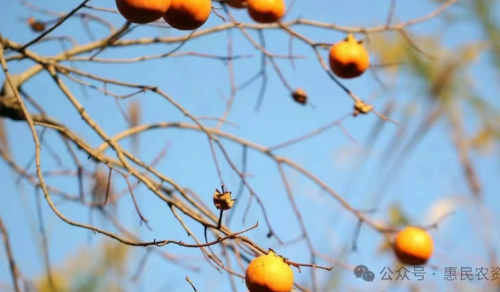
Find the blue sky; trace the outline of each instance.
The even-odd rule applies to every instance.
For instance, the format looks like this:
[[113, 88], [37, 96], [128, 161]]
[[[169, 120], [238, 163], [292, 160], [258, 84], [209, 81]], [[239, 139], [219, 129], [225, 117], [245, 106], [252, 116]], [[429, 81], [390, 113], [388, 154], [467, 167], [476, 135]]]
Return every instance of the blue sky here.
[[[365, 159], [366, 168], [350, 187], [355, 155], [377, 119], [374, 114], [346, 120], [344, 126], [359, 143], [353, 143], [337, 127], [311, 139], [275, 152], [300, 164], [324, 181], [358, 209], [380, 208], [373, 217], [385, 219], [388, 205], [398, 202], [417, 224], [429, 224], [430, 212], [438, 202], [459, 201], [455, 214], [432, 232], [436, 242], [436, 251], [431, 263], [442, 266], [475, 267], [488, 266], [481, 231], [484, 227], [473, 204], [445, 123], [440, 121], [426, 136], [408, 159], [403, 169], [398, 170], [384, 198], [374, 206], [370, 201], [383, 176], [381, 154], [397, 129], [394, 124], [386, 124], [378, 141]], [[301, 135], [341, 117], [351, 110], [352, 101], [322, 70], [311, 49], [295, 41], [294, 54], [308, 56], [305, 60], [296, 60], [296, 71], [286, 59], [277, 61], [291, 86], [305, 88], [316, 108], [302, 107], [292, 101], [270, 65], [267, 70], [269, 80], [262, 108], [257, 112], [253, 111], [260, 88], [259, 81], [239, 92], [228, 120], [240, 126], [223, 125], [223, 130], [264, 146], [270, 146]], [[218, 92], [229, 95], [229, 78], [227, 68], [221, 61], [200, 58], [180, 57], [129, 64], [103, 64], [77, 63], [78, 68], [98, 75], [136, 83], [157, 85], [195, 116], [220, 116], [226, 107]], [[206, 138], [202, 133], [170, 129], [161, 129], [142, 134], [139, 158], [150, 162], [170, 140], [171, 145], [166, 156], [156, 167], [163, 173], [195, 191], [208, 203], [219, 182]], [[285, 169], [316, 250], [336, 258], [352, 240], [356, 219], [316, 185], [292, 169]], [[33, 187], [23, 183], [21, 193], [15, 184], [17, 177], [5, 163], [0, 163], [0, 175], [4, 182], [0, 213], [9, 231], [16, 259], [22, 272], [30, 278], [43, 274], [43, 262], [37, 244], [36, 213]], [[260, 153], [248, 151], [249, 181], [264, 202], [273, 227], [285, 242], [300, 236], [300, 230], [288, 200], [275, 163]], [[298, 1], [287, 18], [303, 17], [348, 26], [374, 26], [385, 22], [390, 1]], [[157, 291], [168, 284], [168, 291], [187, 291], [191, 288], [183, 279], [187, 273], [201, 291], [230, 290], [227, 275], [217, 273], [205, 262], [201, 273], [188, 272], [153, 255], [138, 287], [125, 280], [130, 291]], [[144, 240], [165, 238], [190, 241], [167, 207], [141, 185], [134, 193], [153, 230], [141, 227], [129, 195], [120, 201], [119, 219], [132, 230], [138, 230]], [[336, 268], [331, 272], [317, 271], [319, 278], [324, 280], [333, 275], [343, 278], [339, 291], [349, 288], [365, 291], [386, 287], [377, 274], [394, 259], [391, 255], [381, 256], [375, 253], [383, 237], [365, 226], [358, 240], [359, 252], [350, 254], [344, 262], [353, 266], [364, 264], [377, 271], [374, 283], [356, 281], [351, 272]], [[47, 74], [41, 73], [23, 87], [53, 116], [64, 122], [96, 147], [102, 142], [80, 118]], [[64, 224], [42, 200], [46, 227], [49, 235], [51, 262], [56, 266], [88, 244], [88, 231]], [[241, 230], [259, 221], [260, 227], [246, 234], [256, 242], [298, 262], [310, 262], [305, 242], [281, 248], [273, 239], [266, 239], [267, 228], [257, 205], [253, 205], [245, 225], [240, 222], [249, 195], [247, 191], [235, 211], [232, 230]], [[79, 86], [64, 78], [89, 114], [111, 136], [127, 128], [113, 98], [88, 88], [86, 97]], [[37, 36], [19, 19], [34, 15], [44, 19], [48, 17], [27, 10], [15, 0], [0, 0], [0, 34], [23, 44]], [[484, 186], [484, 199], [493, 223], [500, 219], [494, 212], [500, 205], [498, 171], [499, 158], [475, 156], [474, 161]], [[134, 96], [143, 103], [143, 123], [171, 121], [189, 121], [176, 109], [156, 95], [147, 93]], [[252, 54], [253, 58], [234, 61], [236, 83], [241, 84], [260, 70], [260, 55], [237, 30], [232, 30], [234, 54]], [[470, 71], [478, 91], [492, 103], [500, 107], [495, 73], [486, 54], [482, 54]], [[8, 132], [14, 157], [20, 165], [26, 165], [34, 152], [31, 134], [25, 124], [8, 121]], [[181, 50], [226, 56], [228, 31], [224, 31], [188, 42]], [[479, 28], [469, 23], [456, 25], [443, 36], [443, 43], [451, 50], [459, 44], [480, 40], [484, 37]], [[160, 44], [106, 50], [99, 55], [103, 58], [124, 58], [168, 52], [177, 45]], [[430, 1], [398, 1], [394, 22], [423, 16], [437, 7]], [[380, 88], [369, 73], [359, 78], [342, 82], [365, 100]], [[267, 50], [277, 54], [287, 54], [289, 37], [281, 31], [265, 31]], [[397, 79], [398, 89], [391, 94], [398, 102], [419, 97], [419, 89], [402, 73]], [[344, 33], [307, 27], [296, 29], [314, 41], [333, 43], [345, 37]], [[79, 20], [71, 20], [53, 32], [53, 36], [70, 34], [81, 43], [89, 42]], [[88, 210], [72, 203], [59, 204], [60, 211], [76, 222], [88, 222]], [[177, 35], [185, 34], [174, 30], [140, 27], [125, 38]], [[72, 168], [71, 160], [59, 138], [49, 130], [45, 137], [62, 157], [66, 168]], [[413, 33], [430, 34], [442, 29], [443, 21], [434, 19], [410, 28]], [[58, 11], [70, 11], [79, 1], [38, 1], [32, 3]], [[78, 186], [74, 178], [50, 178], [46, 182], [77, 195]], [[228, 190], [236, 192], [240, 181], [226, 163], [220, 163]], [[42, 55], [53, 55], [62, 49], [58, 42], [35, 45], [31, 49]], [[240, 164], [242, 148], [232, 142], [223, 141], [234, 162]], [[167, 252], [185, 255], [201, 255], [197, 249], [187, 249], [169, 245], [162, 248]], [[453, 287], [441, 279], [441, 269], [434, 278], [423, 283], [444, 289]], [[27, 62], [9, 62], [10, 71], [17, 74], [34, 64]], [[44, 151], [41, 165], [47, 170], [59, 169], [54, 160]], [[136, 248], [129, 269], [134, 271], [145, 250]], [[99, 13], [118, 27], [124, 22], [118, 14]], [[11, 283], [7, 264], [0, 266], [0, 282]], [[298, 283], [307, 283], [309, 272], [304, 268], [301, 274], [294, 270]], [[381, 92], [373, 102], [380, 108], [391, 95]], [[203, 237], [203, 228], [185, 218], [199, 239]], [[92, 0], [91, 5], [114, 8], [114, 1]], [[221, 20], [212, 14], [204, 28], [221, 24]], [[105, 37], [106, 30], [94, 25], [95, 37]], [[113, 180], [119, 190], [127, 185], [118, 175]], [[250, 21], [245, 11], [236, 11], [239, 21]], [[491, 231], [498, 253], [500, 233]], [[80, 153], [80, 158], [91, 171], [95, 167]], [[131, 91], [109, 86], [114, 92], [126, 94]], [[478, 122], [466, 115], [467, 128]], [[95, 235], [90, 245], [96, 245], [104, 237]], [[102, 228], [112, 228], [109, 224], [94, 220]], [[237, 280], [238, 289], [246, 292], [244, 283]], [[415, 118], [408, 125], [412, 130], [419, 120]], [[124, 147], [130, 147], [129, 140], [122, 140]], [[393, 118], [401, 118], [400, 107]], [[207, 126], [216, 125], [210, 121], [204, 121]], [[125, 109], [129, 100], [121, 103]], [[0, 259], [6, 259], [2, 250]]]

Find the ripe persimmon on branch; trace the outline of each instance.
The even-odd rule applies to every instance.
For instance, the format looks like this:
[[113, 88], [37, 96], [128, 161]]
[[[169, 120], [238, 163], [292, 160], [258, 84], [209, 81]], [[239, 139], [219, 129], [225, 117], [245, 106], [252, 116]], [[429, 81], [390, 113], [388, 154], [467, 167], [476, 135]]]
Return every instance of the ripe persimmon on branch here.
[[[435, 59], [416, 43], [408, 32], [409, 27], [437, 17], [458, 0], [446, 0], [435, 10], [421, 17], [401, 22], [393, 20], [396, 1], [392, 1], [385, 25], [370, 27], [348, 27], [301, 18], [286, 21], [292, 3], [281, 0], [187, 0], [117, 0], [109, 7], [94, 6], [91, 0], [82, 1], [68, 12], [53, 11], [46, 7], [39, 7], [26, 0], [18, 0], [27, 11], [36, 11], [45, 17], [28, 17], [27, 26], [39, 35], [26, 43], [0, 34], [0, 60], [5, 77], [0, 94], [0, 117], [28, 125], [33, 142], [35, 174], [1, 144], [0, 157], [23, 181], [42, 191], [47, 206], [61, 220], [68, 224], [114, 240], [126, 245], [148, 248], [134, 279], [141, 275], [151, 251], [182, 268], [197, 270], [199, 264], [186, 263], [181, 255], [165, 251], [167, 245], [198, 249], [204, 261], [216, 270], [228, 275], [233, 291], [239, 290], [234, 277], [244, 279], [249, 292], [261, 291], [278, 292], [295, 288], [301, 291], [320, 291], [318, 274], [334, 269], [317, 263], [326, 258], [317, 251], [318, 243], [311, 236], [312, 228], [303, 213], [290, 170], [311, 182], [331, 198], [360, 224], [367, 226], [378, 235], [389, 237], [400, 230], [380, 222], [356, 207], [324, 179], [290, 158], [277, 153], [335, 128], [339, 128], [350, 141], [357, 141], [343, 124], [373, 113], [382, 122], [399, 123], [347, 85], [370, 70], [395, 64], [374, 64], [368, 44], [371, 35], [387, 32], [399, 33], [420, 56]], [[336, 117], [317, 129], [298, 134], [284, 141], [266, 146], [268, 142], [255, 142], [221, 128], [225, 125], [239, 126], [229, 120], [237, 94], [258, 80], [262, 81], [255, 108], [260, 108], [271, 77], [267, 70], [269, 64], [276, 75], [276, 82], [289, 93], [289, 101], [312, 106], [310, 95], [288, 78], [281, 61], [289, 61], [294, 69], [298, 60], [305, 60], [307, 56], [293, 54], [293, 46], [296, 41], [307, 47], [315, 58], [312, 62], [348, 97], [351, 104], [340, 117]], [[156, 62], [175, 57], [190, 57], [201, 62], [219, 61], [228, 68], [230, 96], [221, 95], [225, 102], [222, 114], [218, 116], [199, 115], [189, 108], [179, 94], [169, 92], [168, 85], [138, 83], [107, 76], [106, 70], [92, 69], [97, 65], [107, 68], [118, 66], [133, 66], [142, 62]], [[124, 141], [128, 138], [139, 138], [173, 129], [186, 130], [194, 139], [203, 138], [210, 151], [211, 172], [217, 176], [212, 186], [223, 186], [212, 195], [212, 188], [197, 193], [183, 180], [174, 179], [173, 172], [160, 170], [159, 165], [167, 152], [166, 148], [152, 160], [126, 148]], [[255, 230], [274, 240], [283, 248], [287, 245], [281, 223], [271, 220], [271, 214], [277, 211], [293, 214], [298, 224], [297, 241], [306, 243], [308, 260], [285, 258], [260, 243], [262, 238], [243, 234], [258, 227], [259, 223], [235, 233], [229, 226], [234, 214], [241, 214], [244, 223], [255, 200], [264, 220], [264, 226]], [[144, 190], [159, 203], [154, 206], [171, 215], [168, 224], [176, 225], [189, 235], [192, 244], [180, 239], [152, 240], [134, 234], [109, 208], [130, 197], [136, 218], [154, 232], [151, 209], [140, 207], [138, 191]], [[267, 158], [273, 163], [281, 181], [277, 185], [285, 193], [288, 205], [280, 202], [279, 207], [267, 205], [265, 199], [273, 195], [272, 191], [265, 193], [248, 177], [248, 152]], [[410, 229], [413, 233], [398, 237], [395, 252], [398, 258], [408, 259], [407, 264], [426, 263], [433, 251], [432, 238], [422, 229]], [[74, 86], [112, 98], [122, 116], [130, 123], [127, 129], [111, 130], [75, 90]], [[141, 121], [139, 106], [127, 113], [120, 105], [130, 99], [146, 101], [145, 97], [162, 101], [186, 120]], [[32, 92], [28, 88], [38, 74], [50, 78], [44, 81], [63, 96], [66, 106], [71, 107], [66, 116], [57, 115], [50, 107], [39, 105], [41, 92]], [[73, 169], [51, 170], [42, 153], [42, 148], [49, 147], [39, 129], [64, 142], [64, 150], [51, 152], [57, 160], [65, 150]], [[56, 198], [89, 210], [96, 210], [113, 228], [84, 223], [58, 206]], [[223, 32], [228, 31], [227, 53], [211, 53], [185, 48], [193, 41]], [[152, 54], [142, 53], [141, 49], [130, 50], [140, 55], [115, 55], [104, 57], [112, 48], [136, 48], [154, 44], [171, 45], [175, 48]], [[73, 35], [55, 36], [69, 21], [80, 19], [90, 41], [83, 43]], [[265, 33], [276, 31], [290, 38], [288, 53], [276, 52], [266, 43]], [[261, 70], [243, 82], [236, 82], [237, 63], [249, 60], [257, 60]], [[346, 36], [327, 43], [315, 40], [316, 35], [303, 32], [303, 27], [340, 32]], [[78, 180], [78, 195], [73, 194], [52, 181], [55, 176]], [[168, 29], [181, 35], [159, 36], [143, 36], [136, 33], [140, 27], [153, 27], [161, 31]], [[72, 45], [55, 54], [47, 54], [38, 47], [56, 41]], [[290, 267], [311, 267], [307, 284], [300, 284]], [[257, 263], [262, 261], [281, 271], [280, 280], [267, 282], [260, 278], [261, 272], [272, 280], [272, 269], [261, 269]], [[235, 54], [234, 47], [236, 35], [253, 49], [253, 53]], [[408, 249], [409, 242], [420, 236], [426, 237], [425, 252]], [[244, 154], [241, 168], [230, 148], [241, 147]], [[89, 200], [85, 194], [85, 181], [94, 181], [93, 199]], [[74, 124], [81, 121], [94, 138], [84, 137]], [[19, 62], [30, 63], [29, 67], [18, 73], [11, 70]], [[239, 209], [244, 191], [249, 194], [246, 210]], [[120, 17], [121, 25], [116, 27], [114, 22], [107, 18], [107, 14]], [[116, 191], [113, 184], [117, 179], [126, 185], [122, 191]], [[241, 22], [237, 15], [247, 12], [251, 22]], [[234, 177], [240, 186], [235, 197], [228, 189], [234, 190]], [[11, 266], [16, 291], [18, 291], [15, 266]], [[221, 22], [209, 27], [210, 16]], [[205, 243], [199, 239], [200, 227], [204, 230]], [[340, 266], [347, 269], [349, 265], [333, 260]], [[185, 280], [197, 291], [192, 281], [186, 276]], [[106, 29], [96, 31], [94, 23]], [[97, 166], [107, 168], [100, 175]], [[328, 51], [328, 61], [323, 57], [323, 51]], [[171, 165], [172, 169], [191, 166]], [[95, 165], [96, 171], [90, 171], [88, 165]], [[209, 242], [207, 232], [216, 239]], [[0, 218], [2, 233], [7, 236]], [[218, 123], [210, 127], [209, 121]], [[185, 84], [194, 88], [197, 84]]]

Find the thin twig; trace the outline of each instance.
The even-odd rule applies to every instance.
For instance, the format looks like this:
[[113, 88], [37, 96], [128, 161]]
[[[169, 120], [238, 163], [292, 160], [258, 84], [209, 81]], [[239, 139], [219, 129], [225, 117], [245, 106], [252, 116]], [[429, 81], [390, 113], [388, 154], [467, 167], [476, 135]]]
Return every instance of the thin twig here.
[[37, 42], [54, 30], [61, 25], [69, 18], [85, 5], [86, 3], [90, 1], [91, 0], [84, 0], [84, 1], [70, 12], [63, 17], [56, 23], [37, 37], [20, 48], [21, 52], [27, 48], [31, 45]]
[[2, 218], [0, 216], [0, 233], [3, 233], [2, 234], [4, 245], [8, 259], [11, 274], [13, 283], [14, 289], [15, 292], [21, 292], [20, 288], [19, 288], [17, 276], [18, 273], [16, 264], [13, 255], [11, 248], [8, 234], [3, 222]]
[[195, 287], [195, 286], [191, 281], [187, 275], [185, 278], [188, 283], [190, 284], [194, 291], [194, 292], [198, 292], [198, 291]]

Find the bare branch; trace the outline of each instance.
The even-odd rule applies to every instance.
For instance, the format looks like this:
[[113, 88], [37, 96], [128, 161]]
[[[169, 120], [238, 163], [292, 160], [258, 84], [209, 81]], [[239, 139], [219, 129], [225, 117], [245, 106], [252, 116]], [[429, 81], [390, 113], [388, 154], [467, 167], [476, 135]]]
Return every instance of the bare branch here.
[[10, 242], [8, 234], [3, 222], [2, 218], [0, 216], [0, 231], [2, 234], [4, 245], [6, 252], [9, 264], [11, 274], [13, 283], [14, 289], [15, 292], [21, 292], [20, 288], [19, 287], [17, 276], [18, 273], [16, 264], [13, 255], [10, 244]]
[[198, 291], [195, 287], [195, 286], [191, 281], [187, 275], [186, 278], [185, 278], [188, 283], [190, 284], [194, 291], [194, 292], [198, 292]]
[[90, 1], [91, 0], [84, 0], [84, 1], [70, 12], [63, 17], [56, 23], [37, 37], [20, 48], [20, 52], [24, 50], [33, 44], [37, 42], [61, 25], [69, 18], [85, 5], [86, 3]]

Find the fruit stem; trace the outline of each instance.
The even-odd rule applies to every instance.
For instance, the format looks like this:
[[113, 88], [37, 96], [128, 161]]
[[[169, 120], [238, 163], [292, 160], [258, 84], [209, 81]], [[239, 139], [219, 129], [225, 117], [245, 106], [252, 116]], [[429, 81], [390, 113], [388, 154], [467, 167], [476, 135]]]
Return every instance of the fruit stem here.
[[223, 213], [224, 210], [221, 208], [220, 212], [219, 221], [218, 219], [217, 229], [220, 230], [221, 228], [222, 223]]

